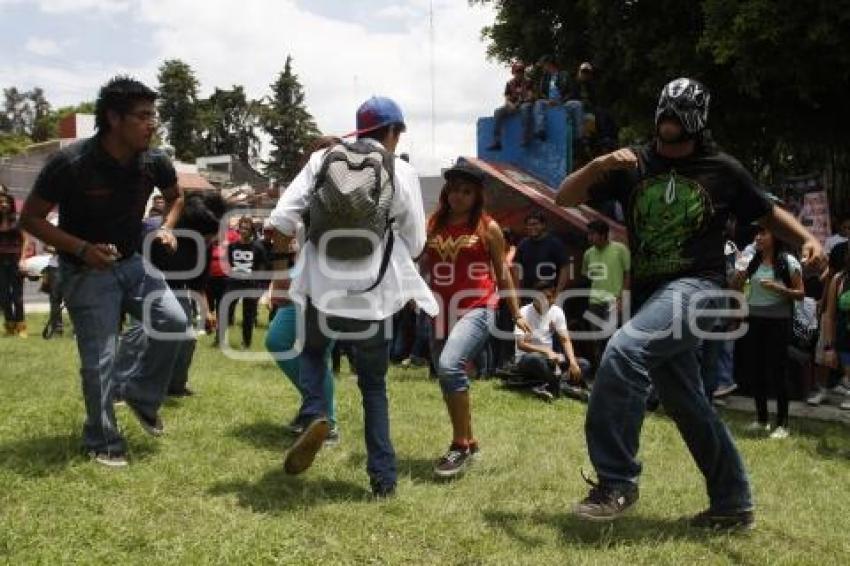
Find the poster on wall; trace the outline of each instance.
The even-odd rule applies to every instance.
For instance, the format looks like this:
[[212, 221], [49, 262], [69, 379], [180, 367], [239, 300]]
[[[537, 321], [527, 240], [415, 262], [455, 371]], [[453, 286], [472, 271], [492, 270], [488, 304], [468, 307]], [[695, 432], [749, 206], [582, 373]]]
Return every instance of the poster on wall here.
[[821, 174], [813, 174], [804, 176], [789, 178], [782, 182], [777, 188], [776, 192], [785, 202], [788, 209], [801, 223], [805, 227], [823, 243], [831, 234], [829, 203], [826, 190], [823, 184], [823, 178]]

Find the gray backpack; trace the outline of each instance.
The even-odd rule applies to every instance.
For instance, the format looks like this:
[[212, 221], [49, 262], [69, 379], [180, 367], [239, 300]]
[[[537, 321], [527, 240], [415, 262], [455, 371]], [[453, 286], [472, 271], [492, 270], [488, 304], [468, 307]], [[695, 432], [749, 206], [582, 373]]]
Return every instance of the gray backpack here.
[[325, 156], [309, 196], [306, 223], [308, 240], [319, 248], [321, 239], [332, 230], [355, 230], [364, 232], [364, 236], [340, 236], [329, 234], [323, 248], [328, 257], [338, 260], [355, 260], [369, 258], [375, 251], [375, 243], [388, 238], [377, 281], [370, 287], [360, 292], [366, 292], [376, 287], [383, 278], [387, 268], [393, 245], [392, 221], [390, 211], [394, 195], [394, 155], [368, 142], [359, 141], [352, 143], [342, 143], [331, 148]]

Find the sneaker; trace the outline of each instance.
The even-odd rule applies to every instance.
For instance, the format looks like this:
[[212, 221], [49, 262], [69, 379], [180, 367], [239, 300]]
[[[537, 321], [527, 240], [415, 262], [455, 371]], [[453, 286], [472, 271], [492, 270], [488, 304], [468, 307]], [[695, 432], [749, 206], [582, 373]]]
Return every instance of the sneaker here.
[[763, 423], [757, 422], [759, 421], [754, 421], [745, 427], [745, 431], [749, 433], [754, 433], [769, 432], [770, 428], [769, 424]]
[[845, 410], [850, 410], [850, 399], [843, 401], [839, 406], [840, 409]]
[[729, 395], [739, 388], [737, 383], [732, 383], [731, 385], [718, 387], [713, 393], [712, 397], [715, 399], [721, 399]]
[[788, 438], [790, 434], [787, 428], [782, 426], [777, 426], [771, 433], [768, 438], [775, 439], [784, 439]]
[[284, 429], [289, 435], [294, 436], [299, 436], [303, 433], [305, 426], [296, 418], [284, 426]]
[[838, 384], [830, 390], [831, 393], [840, 396], [845, 396], [850, 395], [850, 387], [843, 382]]
[[324, 446], [331, 447], [337, 446], [340, 441], [340, 435], [339, 430], [337, 426], [331, 426], [324, 442]]
[[532, 388], [532, 392], [539, 398], [545, 401], [549, 402], [553, 401], [555, 397], [547, 388], [546, 384], [541, 384], [543, 385], [536, 386]]
[[440, 458], [435, 465], [434, 472], [439, 478], [451, 478], [463, 473], [470, 462], [472, 457], [472, 453], [469, 447], [465, 447], [459, 446], [453, 443], [445, 455]]
[[591, 487], [588, 496], [573, 507], [573, 514], [578, 518], [589, 521], [600, 522], [612, 521], [620, 516], [637, 502], [639, 498], [639, 493], [636, 486], [629, 488], [621, 488], [605, 486], [590, 479], [582, 472], [582, 477]]
[[817, 406], [824, 402], [827, 393], [825, 389], [821, 388], [808, 397], [806, 401], [808, 405], [813, 406]]
[[689, 526], [696, 528], [702, 528], [716, 530], [748, 530], [753, 528], [755, 522], [753, 510], [730, 512], [717, 512], [709, 509], [690, 518], [688, 521]]
[[113, 454], [108, 452], [95, 452], [93, 451], [88, 454], [91, 459], [96, 462], [107, 467], [111, 467], [115, 468], [128, 466], [128, 462], [126, 456], [123, 454], [117, 453]]
[[290, 475], [296, 475], [305, 471], [311, 466], [316, 455], [323, 445], [328, 435], [330, 429], [327, 419], [319, 417], [309, 423], [287, 453], [284, 463], [284, 472]]
[[395, 484], [387, 486], [375, 483], [372, 483], [371, 489], [373, 498], [377, 500], [393, 498], [396, 493], [396, 488]]
[[164, 433], [164, 426], [163, 422], [157, 413], [154, 417], [150, 417], [144, 414], [131, 403], [125, 401], [127, 406], [136, 418], [145, 432], [150, 435], [156, 437], [162, 436]]

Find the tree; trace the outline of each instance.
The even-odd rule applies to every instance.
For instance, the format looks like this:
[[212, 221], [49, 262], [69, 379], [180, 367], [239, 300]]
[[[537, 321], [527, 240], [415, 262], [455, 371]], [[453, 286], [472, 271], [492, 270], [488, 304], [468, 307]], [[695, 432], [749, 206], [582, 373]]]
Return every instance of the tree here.
[[28, 93], [28, 97], [31, 103], [32, 115], [29, 134], [34, 142], [41, 142], [46, 141], [55, 136], [55, 131], [51, 131], [50, 122], [51, 106], [44, 96], [44, 91], [40, 87], [36, 87]]
[[20, 135], [29, 135], [31, 127], [33, 110], [27, 92], [20, 91], [17, 87], [12, 86], [4, 89], [4, 104], [3, 113], [5, 117], [4, 123], [5, 127], [4, 132]]
[[785, 175], [832, 167], [845, 161], [850, 172], [850, 113], [844, 111], [846, 93], [850, 87], [850, 55], [841, 42], [850, 35], [850, 15], [842, 3], [818, 0], [803, 3], [796, 0], [542, 0], [470, 0], [474, 4], [493, 4], [497, 11], [496, 21], [482, 31], [491, 57], [506, 62], [516, 57], [532, 62], [545, 52], [553, 52], [566, 69], [575, 69], [580, 60], [591, 60], [597, 70], [597, 98], [606, 102], [626, 131], [644, 139], [652, 134], [652, 111], [663, 83], [680, 76], [691, 76], [706, 82], [712, 93], [711, 129], [722, 145], [771, 183]]
[[198, 131], [199, 125], [197, 91], [199, 84], [190, 66], [182, 61], [175, 59], [165, 61], [159, 68], [158, 80], [159, 84], [159, 92], [158, 109], [161, 120], [168, 133], [168, 141], [174, 149], [176, 157], [181, 160], [190, 161], [194, 160], [198, 147]]
[[272, 147], [269, 160], [264, 162], [264, 170], [267, 175], [287, 183], [296, 176], [308, 142], [319, 135], [318, 129], [311, 115], [305, 107], [303, 89], [297, 77], [292, 70], [292, 56], [287, 56], [284, 69], [279, 75], [277, 80], [271, 85], [272, 94], [269, 102], [262, 115], [262, 127], [270, 137]]
[[224, 90], [217, 88], [210, 97], [199, 104], [199, 114], [202, 130], [200, 142], [202, 153], [206, 155], [236, 155], [245, 162], [254, 163], [259, 155], [260, 143], [257, 131], [262, 104], [256, 101], [248, 101], [243, 86], [234, 86], [232, 90]]

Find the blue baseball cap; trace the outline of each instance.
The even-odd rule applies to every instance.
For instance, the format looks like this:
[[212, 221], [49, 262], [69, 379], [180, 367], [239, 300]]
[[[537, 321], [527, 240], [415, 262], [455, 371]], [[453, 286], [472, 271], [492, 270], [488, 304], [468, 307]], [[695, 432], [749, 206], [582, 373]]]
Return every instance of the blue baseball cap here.
[[357, 129], [343, 137], [349, 137], [356, 136], [373, 131], [391, 124], [398, 124], [405, 125], [404, 117], [398, 104], [389, 98], [385, 97], [374, 96], [362, 104], [357, 111], [356, 119]]

